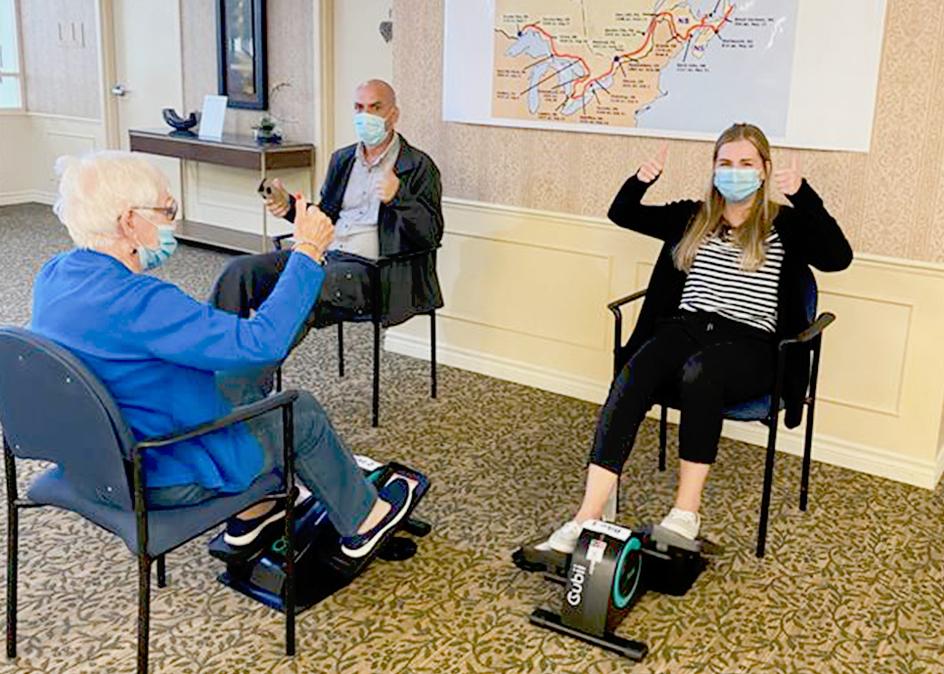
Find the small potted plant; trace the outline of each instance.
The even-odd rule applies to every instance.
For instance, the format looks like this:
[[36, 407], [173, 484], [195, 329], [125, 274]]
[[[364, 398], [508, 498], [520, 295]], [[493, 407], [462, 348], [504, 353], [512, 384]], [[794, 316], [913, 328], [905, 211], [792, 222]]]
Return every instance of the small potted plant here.
[[281, 131], [276, 118], [269, 114], [264, 114], [252, 127], [255, 140], [259, 143], [269, 143], [276, 144], [282, 141]]

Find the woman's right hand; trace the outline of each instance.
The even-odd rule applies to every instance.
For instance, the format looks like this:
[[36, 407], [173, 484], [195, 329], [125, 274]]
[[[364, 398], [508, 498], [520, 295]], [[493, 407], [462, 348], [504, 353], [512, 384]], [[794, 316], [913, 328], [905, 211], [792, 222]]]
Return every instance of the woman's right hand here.
[[299, 193], [295, 200], [296, 212], [294, 227], [295, 250], [307, 254], [320, 263], [334, 235], [334, 225], [330, 218], [316, 206], [310, 203]]
[[636, 177], [642, 182], [647, 184], [653, 182], [660, 175], [663, 170], [668, 149], [668, 145], [666, 141], [661, 141], [658, 152], [656, 156], [644, 162], [639, 168], [636, 173]]
[[282, 218], [290, 211], [291, 201], [288, 191], [284, 187], [280, 179], [277, 178], [272, 181], [273, 193], [265, 198], [265, 203], [270, 213], [274, 216]]

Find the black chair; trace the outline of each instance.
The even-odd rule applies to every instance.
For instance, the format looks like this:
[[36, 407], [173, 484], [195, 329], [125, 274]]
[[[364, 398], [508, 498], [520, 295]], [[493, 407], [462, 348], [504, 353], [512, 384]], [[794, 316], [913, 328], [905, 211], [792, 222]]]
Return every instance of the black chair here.
[[[16, 657], [18, 522], [21, 509], [51, 505], [74, 512], [121, 538], [138, 560], [138, 673], [147, 672], [151, 565], [156, 559], [158, 587], [166, 586], [164, 555], [269, 495], [285, 499], [286, 572], [289, 578], [286, 590], [286, 653], [294, 656], [295, 604], [293, 550], [294, 527], [289, 526], [295, 495], [293, 457], [293, 404], [299, 393], [290, 390], [239, 408], [217, 420], [169, 435], [136, 441], [105, 386], [68, 350], [49, 340], [20, 328], [0, 328], [0, 422], [3, 428], [8, 527], [7, 582], [7, 657]], [[260, 476], [245, 493], [213, 499], [198, 506], [149, 510], [145, 503], [145, 476], [141, 465], [146, 451], [193, 438], [280, 408], [284, 431], [284, 477], [271, 473]], [[33, 480], [24, 499], [18, 496], [15, 458], [51, 461], [55, 464]]]
[[[769, 426], [766, 460], [756, 557], [764, 556], [776, 445], [779, 415], [784, 406], [782, 396], [784, 383], [785, 359], [789, 349], [808, 349], [812, 356], [808, 390], [802, 401], [806, 409], [805, 438], [799, 504], [802, 511], [807, 509], [816, 391], [823, 330], [836, 319], [834, 314], [825, 312], [817, 316], [817, 288], [815, 278], [808, 267], [803, 267], [808, 328], [793, 337], [780, 339], [774, 385], [770, 394], [724, 410], [724, 418], [738, 421], [759, 421]], [[624, 353], [622, 339], [622, 307], [645, 296], [647, 290], [643, 289], [608, 304], [608, 308], [615, 316], [614, 377], [619, 372], [631, 354]], [[679, 407], [673, 396], [664, 394], [655, 401], [661, 408], [659, 470], [665, 471], [666, 453], [667, 409]]]
[[[393, 263], [412, 259], [418, 257], [432, 256], [435, 265], [436, 250], [404, 254], [393, 257], [383, 257], [372, 259], [350, 254], [345, 256], [363, 263], [368, 269], [371, 292], [370, 309], [352, 319], [351, 322], [365, 322], [369, 321], [373, 323], [373, 377], [372, 426], [376, 428], [379, 424], [380, 349], [380, 335], [384, 317], [373, 308], [382, 306], [381, 294], [382, 290], [380, 279], [383, 268]], [[437, 395], [436, 364], [436, 336], [435, 309], [427, 311], [418, 311], [412, 315], [430, 315], [430, 376], [431, 382], [430, 397], [435, 399]], [[337, 325], [338, 331], [338, 355], [339, 377], [344, 377], [344, 343], [343, 322], [338, 321]], [[285, 240], [291, 238], [291, 234], [272, 237], [272, 242], [275, 250], [282, 250], [282, 245]], [[281, 390], [281, 368], [278, 369], [276, 386], [277, 390]]]

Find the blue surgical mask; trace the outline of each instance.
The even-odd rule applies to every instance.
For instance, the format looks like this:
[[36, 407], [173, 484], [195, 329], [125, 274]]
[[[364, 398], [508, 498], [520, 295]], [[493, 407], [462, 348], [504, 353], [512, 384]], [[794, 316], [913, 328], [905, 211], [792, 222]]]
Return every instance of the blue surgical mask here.
[[138, 258], [142, 271], [153, 269], [161, 265], [169, 259], [176, 249], [178, 244], [174, 234], [174, 227], [170, 225], [156, 225], [158, 232], [158, 239], [159, 243], [157, 248], [150, 248], [142, 244], [138, 244], [137, 251]]
[[759, 190], [762, 184], [758, 170], [751, 168], [720, 167], [715, 169], [714, 176], [714, 185], [725, 199], [729, 202], [736, 203], [743, 202]]
[[372, 147], [379, 145], [387, 135], [387, 130], [385, 118], [365, 112], [359, 112], [354, 115], [354, 127], [357, 138], [367, 146]]

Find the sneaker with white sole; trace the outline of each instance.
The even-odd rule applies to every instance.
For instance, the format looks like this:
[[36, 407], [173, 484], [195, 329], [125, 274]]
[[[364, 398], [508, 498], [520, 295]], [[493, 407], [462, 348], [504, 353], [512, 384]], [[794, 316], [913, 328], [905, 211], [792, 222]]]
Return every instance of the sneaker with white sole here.
[[535, 549], [542, 551], [552, 550], [567, 554], [572, 554], [576, 547], [578, 540], [583, 529], [583, 525], [579, 523], [575, 520], [571, 520], [552, 533], [548, 540], [535, 546]]
[[701, 518], [699, 514], [694, 512], [686, 511], [673, 507], [668, 514], [662, 521], [660, 526], [693, 541], [697, 538], [699, 531], [701, 522]]
[[[227, 520], [223, 538], [224, 542], [232, 548], [243, 548], [252, 544], [261, 544], [269, 541], [281, 530], [274, 525], [282, 521], [284, 527], [285, 510], [282, 506], [282, 500], [278, 499], [271, 510], [255, 518], [247, 520], [234, 517]], [[293, 517], [297, 518], [305, 511], [298, 508], [312, 495], [307, 489], [300, 488], [293, 509]]]
[[385, 535], [389, 531], [396, 526], [409, 510], [412, 500], [415, 484], [400, 475], [394, 475], [378, 493], [378, 498], [390, 504], [390, 510], [373, 528], [364, 533], [342, 539], [341, 551], [346, 556], [357, 560], [367, 555]]

